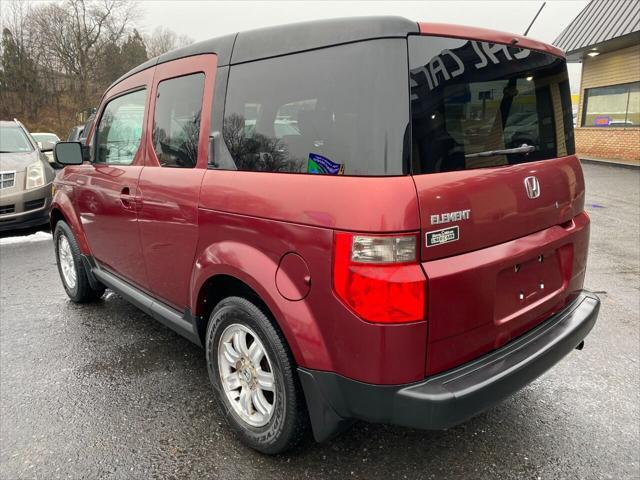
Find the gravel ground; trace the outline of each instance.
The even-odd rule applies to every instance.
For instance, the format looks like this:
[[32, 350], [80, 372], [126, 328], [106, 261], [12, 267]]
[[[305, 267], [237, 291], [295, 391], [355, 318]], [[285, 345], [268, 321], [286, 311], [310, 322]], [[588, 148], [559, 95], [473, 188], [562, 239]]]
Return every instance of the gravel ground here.
[[269, 458], [244, 448], [230, 432], [212, 396], [202, 351], [109, 292], [99, 304], [80, 306], [68, 302], [58, 277], [51, 241], [33, 237], [31, 242], [0, 244], [0, 473], [2, 479], [33, 478], [259, 478], [399, 478], [627, 479], [640, 478], [639, 442], [640, 342], [639, 265], [640, 171], [587, 163], [587, 209], [593, 221], [590, 261], [585, 287], [598, 293], [603, 301], [600, 317], [582, 352], [575, 351], [551, 371], [501, 405], [460, 426], [442, 433], [360, 423], [334, 441], [318, 446], [309, 438], [290, 454]]

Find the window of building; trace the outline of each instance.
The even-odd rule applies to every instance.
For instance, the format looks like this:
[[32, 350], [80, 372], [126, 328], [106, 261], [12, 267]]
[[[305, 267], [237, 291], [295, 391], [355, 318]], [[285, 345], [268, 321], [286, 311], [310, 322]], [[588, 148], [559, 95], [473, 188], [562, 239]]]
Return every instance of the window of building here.
[[611, 127], [620, 128], [640, 126], [640, 81], [631, 83], [586, 89], [584, 95], [584, 104], [582, 118], [582, 127]]
[[382, 39], [339, 46], [232, 66], [230, 71], [222, 136], [231, 158], [229, 163], [239, 170], [336, 175], [402, 175], [409, 150], [404, 144], [409, 121], [406, 51], [406, 41], [399, 39]]
[[193, 168], [196, 164], [197, 160], [201, 113], [205, 76], [202, 72], [159, 82], [154, 117], [153, 140], [154, 149], [161, 166], [166, 167]]
[[95, 162], [119, 165], [128, 165], [132, 164], [139, 147], [142, 133], [146, 96], [146, 90], [140, 90], [117, 97], [106, 105], [98, 126], [96, 140], [96, 153]]

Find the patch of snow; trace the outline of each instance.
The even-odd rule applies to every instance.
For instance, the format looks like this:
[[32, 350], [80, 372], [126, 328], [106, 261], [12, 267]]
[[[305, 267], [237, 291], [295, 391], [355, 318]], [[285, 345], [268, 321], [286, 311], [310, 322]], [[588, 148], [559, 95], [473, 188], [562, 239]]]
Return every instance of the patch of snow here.
[[51, 233], [40, 231], [38, 232], [24, 236], [15, 236], [3, 238], [0, 238], [0, 245], [15, 244], [30, 243], [44, 241], [48, 240], [51, 241], [52, 237]]

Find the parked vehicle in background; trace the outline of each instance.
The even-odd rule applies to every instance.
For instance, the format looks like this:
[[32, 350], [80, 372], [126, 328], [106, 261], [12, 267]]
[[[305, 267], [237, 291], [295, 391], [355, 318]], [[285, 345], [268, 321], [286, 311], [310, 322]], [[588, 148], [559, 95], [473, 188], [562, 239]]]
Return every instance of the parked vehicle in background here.
[[45, 142], [49, 143], [54, 145], [60, 141], [60, 138], [56, 134], [52, 133], [45, 133], [39, 132], [37, 133], [31, 133], [31, 135], [37, 143], [39, 148], [45, 148], [46, 151], [44, 152], [50, 164], [55, 164], [53, 154], [53, 150], [46, 150]]
[[76, 125], [70, 129], [69, 133], [67, 137], [67, 141], [80, 141], [84, 129], [84, 125]]
[[[88, 145], [69, 142], [56, 144], [57, 161], [68, 165], [57, 178], [51, 221], [61, 281], [73, 302], [99, 299], [107, 286], [204, 349], [210, 380], [231, 426], [249, 446], [266, 453], [279, 453], [297, 443], [309, 422], [318, 442], [332, 437], [357, 419], [431, 429], [447, 428], [478, 414], [534, 380], [581, 344], [596, 321], [600, 300], [583, 289], [589, 238], [589, 218], [584, 210], [584, 180], [574, 145], [569, 85], [565, 59], [558, 49], [525, 37], [470, 27], [413, 22], [394, 16], [312, 22], [251, 31], [214, 39], [168, 53], [125, 74], [104, 93]], [[525, 137], [529, 144], [507, 145]]]
[[15, 229], [47, 224], [49, 219], [49, 209], [51, 205], [52, 191], [52, 182], [55, 174], [44, 152], [51, 151], [53, 144], [44, 141], [42, 152], [21, 122], [15, 121], [0, 121], [0, 231]]
[[95, 118], [95, 113], [92, 113], [87, 119], [84, 124], [72, 127], [68, 135], [67, 141], [76, 141], [80, 142], [84, 144], [89, 133], [92, 125]]
[[82, 144], [86, 143], [87, 136], [90, 134], [93, 124], [95, 117], [95, 112], [88, 117], [83, 126], [82, 132], [81, 132], [79, 140]]
[[44, 142], [48, 142], [54, 144], [60, 141], [60, 139], [56, 134], [52, 133], [45, 133], [39, 132], [37, 133], [31, 133], [31, 135], [36, 141], [39, 145]]

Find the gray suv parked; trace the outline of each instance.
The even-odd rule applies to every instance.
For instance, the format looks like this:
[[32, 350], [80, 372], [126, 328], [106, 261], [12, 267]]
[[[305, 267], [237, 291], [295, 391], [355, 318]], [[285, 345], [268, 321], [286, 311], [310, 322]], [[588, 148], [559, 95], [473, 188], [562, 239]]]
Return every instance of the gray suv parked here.
[[0, 121], [0, 231], [29, 227], [48, 223], [48, 219], [52, 193], [52, 183], [55, 173], [43, 152], [50, 151], [54, 145], [44, 141], [41, 150], [21, 122], [14, 121]]

